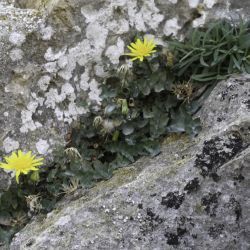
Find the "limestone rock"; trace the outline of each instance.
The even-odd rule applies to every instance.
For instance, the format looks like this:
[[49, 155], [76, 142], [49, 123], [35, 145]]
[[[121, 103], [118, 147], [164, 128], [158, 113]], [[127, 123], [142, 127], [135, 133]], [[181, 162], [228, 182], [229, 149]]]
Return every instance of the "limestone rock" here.
[[99, 183], [94, 188], [77, 193], [81, 198], [69, 197], [60, 203], [55, 210], [42, 220], [36, 219], [14, 237], [10, 250], [69, 249], [177, 249], [185, 250], [234, 249], [246, 250], [250, 248], [250, 221], [249, 217], [250, 201], [249, 181], [250, 153], [250, 75], [235, 76], [226, 81], [220, 82], [205, 103], [199, 113], [205, 128], [196, 139], [190, 140], [184, 137], [177, 140], [168, 140], [162, 148], [162, 153], [153, 159], [143, 158], [134, 164], [117, 172], [111, 180]]
[[99, 108], [102, 101], [100, 97], [101, 92], [100, 87], [111, 68], [117, 67], [120, 57], [135, 34], [139, 32], [149, 33], [156, 36], [158, 42], [163, 34], [180, 36], [185, 33], [188, 27], [201, 25], [212, 18], [231, 17], [239, 18], [236, 13], [240, 12], [243, 17], [248, 15], [250, 6], [249, 1], [223, 0], [186, 0], [182, 1], [172, 0], [151, 0], [147, 1], [135, 0], [100, 0], [96, 1], [78, 0], [0, 0], [0, 67], [1, 71], [0, 78], [0, 136], [1, 140], [0, 147], [1, 155], [8, 153], [19, 148], [47, 155], [46, 160], [56, 145], [65, 143], [64, 137], [72, 123], [77, 121], [78, 117]]

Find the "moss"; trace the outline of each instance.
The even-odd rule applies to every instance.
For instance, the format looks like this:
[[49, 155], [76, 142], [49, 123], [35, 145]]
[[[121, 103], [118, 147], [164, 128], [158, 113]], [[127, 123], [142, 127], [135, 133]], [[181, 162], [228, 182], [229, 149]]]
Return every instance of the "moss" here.
[[110, 180], [106, 181], [99, 182], [93, 189], [93, 191], [99, 191], [99, 190], [103, 191], [103, 189], [111, 189], [116, 188], [122, 186], [122, 184], [127, 183], [135, 179], [138, 174], [138, 169], [137, 169], [134, 167], [125, 167], [120, 169], [119, 169], [114, 172], [114, 176]]
[[59, 1], [57, 0], [35, 0], [37, 1], [31, 0], [19, 0], [21, 1], [17, 1], [15, 5], [18, 7], [26, 9], [33, 9], [40, 10], [44, 9], [48, 6], [52, 4], [53, 4], [53, 2], [57, 3]]
[[204, 207], [201, 203], [197, 203], [195, 206], [195, 212], [199, 214], [202, 214], [204, 211]]
[[180, 141], [180, 140], [184, 142], [188, 142], [189, 141], [189, 137], [185, 134], [176, 133], [172, 133], [169, 135], [165, 138], [164, 137], [163, 144], [168, 145], [171, 143], [175, 143], [176, 141]]

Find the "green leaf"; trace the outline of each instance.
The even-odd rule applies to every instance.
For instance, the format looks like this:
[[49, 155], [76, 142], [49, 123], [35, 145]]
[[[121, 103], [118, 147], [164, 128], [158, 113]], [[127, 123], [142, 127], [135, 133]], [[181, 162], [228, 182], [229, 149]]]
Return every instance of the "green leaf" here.
[[93, 162], [93, 166], [95, 171], [94, 170], [93, 178], [96, 180], [105, 179], [109, 179], [112, 175], [112, 171], [108, 168], [108, 164], [106, 163], [104, 164], [100, 161], [97, 160]]
[[250, 49], [250, 33], [246, 34], [245, 34], [239, 37], [239, 45], [241, 49]]
[[176, 112], [172, 111], [171, 116], [172, 114], [172, 119], [167, 129], [170, 132], [178, 132], [178, 133], [182, 132], [186, 132], [191, 135], [194, 136], [198, 134], [199, 131], [200, 133], [201, 127], [199, 119], [193, 120], [191, 115], [187, 112], [184, 106], [181, 106], [179, 110]]
[[153, 141], [149, 141], [145, 143], [144, 142], [143, 147], [146, 151], [148, 153], [153, 157], [158, 155], [159, 153], [160, 155], [161, 150], [158, 142]]
[[240, 64], [234, 55], [231, 55], [233, 61], [235, 66], [236, 66], [236, 69], [237, 67], [239, 71], [241, 71], [241, 67]]
[[134, 131], [134, 127], [128, 124], [124, 124], [122, 128], [122, 133], [127, 136], [128, 135], [132, 134]]
[[166, 129], [169, 119], [168, 113], [164, 112], [160, 109], [156, 107], [153, 107], [153, 112], [154, 116], [151, 120], [150, 118], [150, 134], [152, 138], [157, 138], [159, 137], [166, 132]]
[[209, 67], [209, 66], [204, 60], [203, 54], [202, 56], [201, 54], [200, 61], [201, 65], [203, 65], [205, 67]]
[[191, 78], [194, 80], [201, 82], [203, 82], [215, 80], [217, 79], [217, 72], [208, 72], [210, 73], [205, 73], [193, 75], [192, 76]]
[[13, 236], [15, 232], [15, 230], [13, 229], [8, 230], [8, 231], [3, 229], [3, 227], [2, 229], [0, 225], [0, 246], [4, 244], [7, 245], [10, 243], [11, 239]]
[[6, 211], [2, 210], [4, 211], [0, 211], [0, 226], [11, 226], [12, 222], [12, 218], [10, 213]]
[[41, 200], [42, 209], [43, 208], [46, 212], [50, 212], [54, 207], [56, 202], [56, 198], [52, 198], [48, 199], [49, 198], [45, 199], [47, 198]]
[[117, 105], [115, 104], [110, 104], [106, 106], [104, 112], [106, 114], [111, 114], [117, 107]]
[[147, 107], [147, 106], [143, 108], [143, 118], [146, 119], [154, 117], [154, 115], [152, 111], [149, 107]]

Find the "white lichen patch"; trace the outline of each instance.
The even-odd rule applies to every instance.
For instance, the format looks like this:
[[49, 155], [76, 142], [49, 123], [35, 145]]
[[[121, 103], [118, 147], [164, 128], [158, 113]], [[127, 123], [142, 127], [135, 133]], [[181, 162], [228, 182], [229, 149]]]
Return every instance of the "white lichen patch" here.
[[101, 90], [98, 83], [95, 79], [90, 80], [89, 73], [90, 72], [86, 71], [81, 75], [80, 85], [79, 83], [80, 89], [82, 89], [84, 91], [89, 91], [88, 94], [88, 96], [91, 102], [93, 102], [99, 105], [101, 104], [101, 100], [102, 100], [100, 96], [101, 94]]
[[93, 46], [96, 48], [105, 48], [106, 40], [108, 34], [108, 30], [102, 25], [96, 22], [97, 23], [91, 23], [87, 26], [86, 31], [86, 35], [88, 40], [91, 44]]
[[75, 91], [73, 87], [70, 83], [66, 83], [62, 86], [61, 90], [61, 94], [62, 98], [65, 98], [62, 100], [66, 99], [67, 96], [69, 101], [70, 99], [71, 101], [75, 100], [76, 96], [75, 95]]
[[46, 99], [44, 104], [45, 104], [46, 107], [49, 108], [55, 109], [56, 108], [56, 104], [61, 102], [66, 98], [64, 98], [60, 95], [59, 94], [57, 89], [55, 88], [50, 88], [48, 92], [45, 93], [45, 99]]
[[80, 88], [84, 91], [87, 91], [89, 88], [89, 81], [90, 77], [89, 76], [89, 72], [86, 70], [81, 76], [80, 84]]
[[154, 0], [147, 0], [149, 1], [144, 1], [142, 6], [140, 10], [138, 11], [137, 5], [137, 1], [128, 1], [127, 3], [128, 13], [130, 25], [134, 26], [138, 31], [145, 31], [149, 28], [156, 30], [161, 22], [163, 21], [164, 17], [161, 13], [160, 15], [160, 10], [156, 7], [155, 2]]
[[100, 64], [98, 64], [94, 66], [95, 74], [96, 76], [104, 78], [108, 76], [108, 72], [104, 70], [104, 66]]
[[[45, 99], [42, 97], [38, 97], [36, 93], [34, 92], [32, 92], [31, 95], [34, 100], [36, 100], [36, 102], [40, 105], [38, 106], [42, 106], [44, 102]], [[37, 111], [40, 112], [42, 111]]]
[[36, 121], [35, 123], [32, 118], [33, 112], [29, 110], [24, 110], [22, 111], [21, 111], [22, 127], [21, 125], [20, 132], [23, 133], [27, 133], [29, 131], [34, 131], [38, 128], [42, 127], [42, 125], [41, 123]]
[[45, 40], [46, 41], [51, 39], [54, 33], [55, 32], [51, 26], [46, 26], [46, 28], [43, 24], [40, 29], [40, 32], [42, 36], [42, 40]]
[[165, 23], [163, 31], [166, 36], [170, 36], [171, 35], [176, 36], [178, 32], [181, 28], [182, 27], [178, 25], [178, 19], [175, 17], [171, 19], [166, 21], [166, 23]]
[[30, 131], [34, 131], [37, 129], [42, 127], [42, 125], [40, 122], [36, 121], [34, 121], [32, 117], [35, 112], [36, 112], [38, 107], [43, 104], [43, 98], [37, 98], [36, 94], [34, 93], [31, 94], [31, 95], [34, 99], [28, 103], [27, 108], [26, 110], [22, 110], [21, 113], [22, 127], [21, 125], [20, 132], [22, 133], [26, 133]]
[[37, 101], [33, 101], [29, 102], [29, 104], [27, 105], [27, 109], [33, 113], [35, 113], [36, 110], [38, 106], [39, 105]]
[[49, 75], [45, 75], [41, 77], [38, 82], [38, 85], [41, 90], [46, 91], [50, 83], [51, 77]]
[[190, 8], [191, 7], [192, 8], [196, 8], [198, 6], [199, 2], [199, 0], [188, 0]]
[[49, 149], [50, 146], [46, 140], [40, 139], [39, 140], [36, 144], [36, 148], [38, 152], [38, 153], [43, 155], [47, 153]]
[[55, 73], [59, 70], [58, 69], [57, 61], [53, 62], [46, 63], [44, 66], [44, 69], [49, 73]]
[[23, 58], [24, 54], [22, 50], [18, 48], [14, 48], [16, 49], [12, 49], [9, 54], [9, 55], [11, 59], [11, 60], [15, 62], [15, 61], [19, 61]]
[[61, 69], [67, 68], [66, 67], [68, 64], [68, 57], [66, 56], [61, 56], [58, 60], [58, 67]]
[[128, 32], [129, 30], [129, 22], [125, 19], [120, 19], [116, 20], [113, 20], [109, 22], [107, 26], [108, 26], [109, 30], [113, 32], [114, 31], [115, 31], [117, 35], [118, 34], [120, 35]]
[[177, 0], [168, 0], [170, 3], [175, 4], [179, 1]]
[[150, 28], [156, 30], [161, 22], [163, 21], [164, 17], [161, 13], [160, 15], [160, 10], [156, 7], [155, 2], [154, 0], [147, 0], [149, 1], [145, 1], [144, 4], [141, 9], [142, 16], [145, 24]]
[[5, 152], [5, 153], [9, 153], [15, 150], [19, 149], [19, 142], [9, 137], [7, 137], [3, 142], [3, 148]]
[[203, 2], [207, 7], [208, 8], [212, 8], [213, 7], [216, 2], [217, 4], [217, 0], [204, 0]]
[[[46, 99], [45, 102], [45, 106], [48, 108], [52, 108], [54, 111], [57, 119], [64, 122], [71, 123], [72, 121], [77, 119], [79, 115], [85, 114], [88, 111], [83, 107], [78, 107], [75, 102], [76, 98], [75, 90], [71, 84], [70, 83], [66, 83], [61, 87], [60, 94], [58, 90], [59, 89], [52, 88], [47, 92], [45, 94]], [[66, 100], [70, 103], [63, 109], [58, 107], [58, 105], [64, 101], [65, 100]]]
[[64, 48], [56, 53], [54, 52], [53, 51], [51, 47], [49, 47], [46, 52], [44, 56], [44, 58], [48, 61], [55, 61], [59, 59], [60, 57], [64, 55], [67, 49], [68, 48]]
[[101, 89], [99, 87], [98, 82], [94, 79], [90, 82], [89, 86], [90, 88], [90, 92], [88, 93], [89, 99], [99, 105], [101, 105], [101, 102], [102, 100], [100, 96], [101, 94]]
[[81, 13], [85, 19], [86, 24], [87, 23], [102, 22], [107, 22], [110, 18], [112, 15], [112, 11], [111, 4], [109, 8], [102, 8], [98, 10], [96, 9], [91, 5], [88, 5], [81, 8]]
[[[94, 57], [96, 62], [101, 60], [101, 54], [103, 50], [103, 49], [91, 47], [91, 46], [90, 42], [86, 39], [85, 39], [74, 47], [69, 49], [67, 54], [63, 55], [59, 58], [57, 62], [52, 62], [55, 63], [53, 70], [58, 71], [58, 75], [60, 76], [67, 81], [71, 79], [73, 75], [73, 72], [76, 67], [77, 63], [82, 66], [85, 66], [88, 62], [93, 60]], [[51, 70], [51, 64], [50, 67], [47, 67], [48, 70]]]
[[119, 62], [119, 58], [123, 53], [124, 55], [124, 47], [125, 45], [122, 39], [120, 38], [118, 38], [117, 43], [116, 45], [113, 45], [107, 48], [105, 55], [109, 58], [112, 64], [118, 64]]
[[25, 34], [24, 34], [21, 32], [12, 32], [9, 37], [9, 42], [13, 44], [13, 45], [20, 46], [25, 42], [26, 38]]
[[79, 116], [80, 115], [86, 114], [89, 111], [86, 108], [77, 106], [74, 102], [70, 102], [68, 106], [68, 109], [64, 111], [63, 112], [63, 118], [64, 122], [69, 123], [69, 124], [73, 122], [72, 121], [76, 120]]

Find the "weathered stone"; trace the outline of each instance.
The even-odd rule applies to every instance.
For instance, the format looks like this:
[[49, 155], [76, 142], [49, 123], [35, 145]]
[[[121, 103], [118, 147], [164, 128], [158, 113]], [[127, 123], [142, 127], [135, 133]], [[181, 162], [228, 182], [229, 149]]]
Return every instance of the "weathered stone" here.
[[245, 250], [250, 248], [249, 236], [250, 232], [249, 215], [250, 205], [249, 176], [250, 158], [250, 111], [249, 107], [250, 95], [250, 75], [232, 77], [226, 81], [220, 82], [213, 91], [198, 114], [201, 118], [205, 128], [196, 139], [190, 140], [184, 137], [172, 141], [168, 139], [162, 149], [162, 153], [153, 159], [143, 158], [131, 166], [117, 171], [111, 180], [99, 183], [93, 189], [80, 191], [76, 196], [66, 198], [43, 220], [36, 219], [15, 236], [11, 246], [11, 250], [28, 249], [158, 249], [198, 249], [240, 249]]
[[94, 109], [98, 109], [102, 101], [100, 97], [101, 92], [100, 87], [111, 68], [117, 67], [120, 55], [126, 50], [126, 46], [137, 32], [143, 32], [155, 35], [158, 42], [163, 35], [175, 35], [179, 36], [185, 33], [188, 27], [201, 25], [212, 18], [231, 17], [239, 18], [236, 14], [239, 10], [243, 17], [249, 13], [250, 4], [246, 1], [241, 1], [242, 5], [237, 0], [186, 0], [182, 1], [172, 0], [152, 0], [148, 1], [134, 0], [109, 0], [105, 1], [61, 0], [1, 0], [0, 5], [0, 63], [1, 67], [0, 84], [0, 110], [2, 115], [0, 119], [0, 150], [5, 154], [17, 149], [30, 150], [47, 155], [51, 153], [56, 144], [65, 144], [64, 137], [69, 127], [80, 115], [84, 115]]
[[10, 178], [10, 176], [1, 169], [0, 170], [0, 196], [2, 192], [8, 190], [9, 187], [11, 183]]

